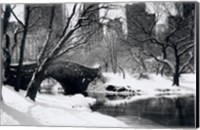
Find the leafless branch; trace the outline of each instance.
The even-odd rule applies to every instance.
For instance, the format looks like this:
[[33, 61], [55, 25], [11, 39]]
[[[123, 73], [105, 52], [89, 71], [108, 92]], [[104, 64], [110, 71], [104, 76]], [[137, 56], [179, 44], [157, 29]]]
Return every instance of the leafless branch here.
[[11, 52], [13, 53], [16, 46], [18, 42], [17, 40], [19, 39], [17, 39], [19, 27], [17, 25], [17, 27], [14, 31], [14, 43], [12, 47], [11, 48]]
[[131, 23], [132, 23], [138, 28], [146, 34], [148, 34], [150, 33], [145, 30], [145, 29], [140, 23], [136, 22], [136, 20], [135, 19], [131, 19]]
[[193, 45], [195, 44], [189, 44], [191, 45], [187, 46], [188, 47], [183, 50], [181, 51], [180, 52], [178, 55], [180, 57], [186, 53], [195, 46]]
[[38, 24], [38, 22], [41, 18], [42, 17], [38, 17], [33, 23], [32, 21], [32, 25], [31, 23], [27, 28], [29, 29], [36, 25], [37, 22]]
[[182, 45], [178, 46], [178, 50], [180, 50], [186, 46], [191, 45], [189, 44], [194, 44], [194, 40], [190, 40], [182, 43], [180, 44]]
[[41, 59], [45, 52], [44, 52], [50, 40], [50, 39], [53, 29], [52, 30], [54, 16], [55, 7], [53, 6], [51, 10], [51, 15], [49, 25], [49, 31], [47, 36], [47, 40], [45, 42], [39, 55], [39, 62], [41, 62]]
[[182, 66], [179, 71], [179, 73], [183, 73], [184, 70], [189, 64], [194, 57], [192, 53], [190, 51], [189, 53], [190, 57], [188, 59]]
[[[81, 47], [88, 43], [88, 41], [93, 34], [96, 30], [93, 31], [88, 34], [87, 32], [87, 36], [84, 36], [83, 33], [81, 38], [80, 36], [80, 39], [74, 43], [70, 45], [65, 49], [62, 51], [58, 53], [60, 54], [58, 54], [53, 58], [57, 58], [60, 57], [71, 50], [75, 49], [79, 47]], [[71, 41], [73, 39], [72, 37]]]
[[[171, 32], [171, 33], [166, 36], [166, 40], [169, 41], [172, 36], [175, 36], [173, 35], [177, 33], [177, 31], [181, 30], [179, 29], [185, 27], [185, 25], [183, 25], [189, 21], [187, 20], [190, 20], [195, 16], [191, 15], [191, 16], [184, 19], [180, 20], [176, 22], [176, 26], [174, 28]], [[171, 17], [175, 19], [175, 16], [171, 16]], [[186, 38], [188, 37], [190, 36], [186, 36]], [[180, 40], [182, 40], [181, 38]], [[174, 43], [176, 43], [175, 41]]]
[[30, 10], [31, 12], [36, 9], [41, 8], [39, 7], [31, 7]]
[[76, 9], [77, 5], [76, 3], [73, 8], [72, 12], [67, 21], [66, 26], [65, 26], [63, 31], [61, 35], [61, 37], [63, 37], [69, 27], [70, 23], [72, 19], [75, 14]]
[[186, 36], [179, 39], [180, 40], [175, 41], [176, 44], [183, 42], [188, 39], [191, 38], [191, 34], [190, 34]]
[[10, 9], [14, 10], [16, 7], [16, 5], [12, 5], [14, 6]]
[[140, 66], [144, 66], [143, 65], [140, 61], [131, 50], [132, 49], [128, 49], [128, 50], [131, 55], [132, 59], [134, 59]]
[[157, 61], [164, 64], [168, 65], [172, 70], [174, 73], [175, 71], [173, 64], [168, 60], [166, 59], [161, 59], [157, 57], [151, 53], [146, 52], [142, 52], [146, 55], [152, 57]]
[[110, 7], [108, 6], [100, 6], [100, 7], [89, 10], [86, 10], [86, 13], [92, 13], [96, 11], [98, 11], [102, 9], [108, 9]]
[[153, 24], [149, 31], [149, 36], [152, 36], [153, 31], [157, 24], [160, 19], [158, 17], [157, 19]]
[[25, 26], [21, 20], [17, 17], [13, 10], [11, 10], [11, 14], [12, 13], [14, 17], [20, 25], [24, 27]]

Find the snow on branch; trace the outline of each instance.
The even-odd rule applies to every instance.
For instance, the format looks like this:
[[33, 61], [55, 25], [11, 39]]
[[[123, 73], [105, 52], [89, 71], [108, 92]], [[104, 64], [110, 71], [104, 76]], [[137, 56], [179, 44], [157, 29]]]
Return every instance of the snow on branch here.
[[[80, 36], [79, 40], [75, 42], [72, 42], [72, 44], [70, 45], [65, 49], [59, 52], [54, 58], [56, 58], [60, 57], [71, 50], [76, 49], [83, 46], [87, 44], [87, 42], [92, 35], [93, 35], [96, 30], [93, 31], [89, 33], [87, 33], [87, 36], [82, 37], [84, 36]], [[73, 39], [74, 38], [75, 39], [79, 36], [74, 36], [72, 39], [71, 37], [71, 42]]]
[[194, 39], [192, 39], [192, 40], [181, 43], [182, 44], [178, 47], [178, 51], [179, 50], [183, 48], [189, 44], [194, 43]]
[[75, 14], [77, 6], [77, 5], [76, 3], [73, 7], [71, 15], [69, 16], [67, 21], [66, 26], [65, 26], [63, 31], [61, 37], [63, 37], [69, 27], [70, 23], [72, 19]]
[[184, 37], [179, 39], [180, 40], [175, 41], [176, 44], [180, 43], [190, 38], [191, 38], [191, 34], [188, 35]]
[[193, 45], [195, 44], [189, 44], [191, 45], [187, 46], [187, 48], [186, 48], [179, 53], [178, 56], [180, 57], [186, 53], [195, 46]]
[[182, 66], [179, 71], [179, 73], [183, 73], [184, 69], [189, 65], [191, 61], [194, 57], [192, 53], [193, 52], [189, 52], [190, 57], [188, 59]]
[[145, 55], [152, 57], [157, 61], [161, 63], [163, 63], [167, 65], [171, 68], [174, 73], [175, 71], [175, 69], [173, 65], [170, 61], [166, 59], [162, 59], [161, 57], [158, 57], [154, 55], [151, 53], [144, 52]]
[[[61, 48], [66, 41], [70, 39], [69, 38], [73, 35], [73, 33], [82, 26], [81, 25], [82, 20], [80, 19], [78, 19], [74, 25], [74, 26], [69, 29], [70, 22], [71, 24], [72, 22], [72, 17], [75, 15], [76, 5], [74, 5], [72, 14], [70, 16], [68, 20], [64, 30], [61, 37], [55, 47], [51, 50], [50, 51], [47, 56], [42, 62], [39, 68], [38, 67], [38, 71], [42, 70], [42, 69], [44, 65], [47, 61], [52, 60], [53, 57], [57, 57], [59, 54], [60, 56], [59, 51], [61, 51]], [[95, 5], [91, 6], [90, 6], [84, 10], [83, 9], [83, 14], [87, 12], [87, 10], [88, 10], [94, 6]], [[67, 29], [68, 29], [70, 30], [66, 32]]]

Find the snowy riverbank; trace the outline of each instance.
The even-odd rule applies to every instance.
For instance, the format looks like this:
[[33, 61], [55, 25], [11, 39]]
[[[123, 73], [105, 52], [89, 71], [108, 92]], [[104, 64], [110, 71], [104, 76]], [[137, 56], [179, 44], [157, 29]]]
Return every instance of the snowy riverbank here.
[[[111, 73], [104, 73], [105, 78], [106, 76], [107, 82], [103, 85], [102, 82], [98, 82], [94, 85], [89, 86], [88, 91], [90, 96], [93, 97], [98, 97], [96, 98], [100, 100], [100, 103], [103, 98], [104, 105], [117, 105], [129, 103], [138, 100], [142, 99], [155, 98], [165, 97], [170, 98], [174, 98], [193, 95], [195, 96], [196, 92], [196, 75], [194, 74], [182, 74], [180, 78], [180, 86], [172, 86], [172, 79], [169, 77], [152, 74], [149, 74], [149, 78], [147, 79], [138, 79], [130, 75], [126, 74], [126, 78], [124, 79], [119, 75], [115, 75]], [[100, 94], [93, 94], [94, 92]], [[111, 97], [113, 98], [108, 98], [106, 97]]]
[[[56, 93], [60, 87], [59, 85], [55, 85], [53, 91], [55, 93], [50, 95], [46, 94], [40, 94], [39, 92], [36, 98], [36, 102], [33, 102], [27, 98], [25, 98], [25, 91], [20, 91], [20, 93], [15, 92], [11, 87], [7, 86], [3, 86], [3, 94], [4, 102], [0, 104], [1, 108], [1, 125], [20, 125], [43, 126], [79, 126], [102, 127], [127, 127], [126, 124], [110, 116], [104, 115], [97, 112], [93, 112], [90, 108], [90, 106], [94, 105], [97, 101], [102, 100], [105, 105], [111, 105], [113, 106], [131, 102], [142, 99], [145, 99], [153, 97], [157, 98], [162, 97], [168, 97], [170, 98], [182, 96], [193, 95], [195, 96], [196, 84], [196, 76], [193, 74], [185, 74], [181, 76], [180, 81], [180, 87], [172, 86], [172, 80], [168, 77], [163, 77], [150, 74], [148, 79], [138, 79], [126, 74], [126, 79], [124, 79], [118, 75], [114, 75], [110, 73], [103, 73], [107, 80], [106, 84], [102, 84], [102, 82], [98, 82], [91, 83], [88, 89], [88, 93], [90, 97], [85, 97], [81, 94], [77, 94], [72, 96], [65, 96], [61, 94]], [[98, 94], [90, 95], [90, 92], [100, 93], [99, 98], [97, 98]], [[124, 94], [127, 96], [120, 96], [120, 94]]]
[[105, 73], [103, 74], [107, 80], [105, 84], [101, 83], [103, 82], [96, 82], [95, 86], [94, 84], [93, 84], [88, 87], [88, 91], [90, 92], [109, 93], [133, 93], [138, 94], [136, 93], [142, 94], [153, 95], [164, 92], [164, 93], [168, 92], [171, 93], [175, 92], [182, 93], [193, 93], [196, 89], [196, 75], [194, 74], [182, 74], [180, 78], [180, 86], [172, 86], [172, 79], [169, 77], [163, 76], [163, 77], [159, 75], [151, 74], [148, 75], [148, 79], [139, 79], [133, 76], [126, 74], [126, 78], [124, 80], [121, 75], [110, 73]]
[[3, 94], [4, 102], [0, 104], [1, 108], [1, 125], [18, 125], [41, 126], [83, 126], [98, 127], [102, 126], [107, 127], [126, 127], [126, 125], [114, 118], [96, 112], [92, 112], [89, 107], [97, 101], [92, 98], [87, 98], [80, 94], [77, 94], [73, 96], [54, 95], [38, 94], [37, 97], [37, 101], [33, 102], [28, 99], [24, 97], [25, 93], [23, 90], [19, 93], [14, 92], [13, 89], [7, 86], [3, 86]]

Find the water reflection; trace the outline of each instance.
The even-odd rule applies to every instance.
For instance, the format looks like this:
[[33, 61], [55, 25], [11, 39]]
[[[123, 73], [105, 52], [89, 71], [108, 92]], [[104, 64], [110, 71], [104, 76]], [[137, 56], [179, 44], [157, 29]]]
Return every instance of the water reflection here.
[[92, 110], [100, 112], [104, 114], [110, 115], [119, 119], [123, 121], [129, 125], [132, 126], [140, 125], [140, 127], [145, 126], [160, 127], [164, 126], [169, 127], [194, 127], [194, 96], [192, 95], [175, 97], [171, 98], [162, 96], [153, 97], [145, 99], [142, 99], [134, 101], [128, 103], [124, 103], [116, 105], [109, 104], [109, 102], [111, 102], [115, 100], [124, 100], [128, 101], [130, 99], [134, 97], [137, 97], [139, 95], [122, 95], [110, 94], [112, 95], [105, 94], [89, 93], [88, 95], [97, 99], [97, 104], [94, 106], [92, 106]]
[[[168, 97], [166, 97], [172, 95], [172, 93], [166, 93], [158, 94], [154, 97], [151, 97], [143, 99], [144, 95], [136, 94], [137, 93], [120, 94], [116, 94], [94, 93], [83, 93], [84, 96], [88, 96], [96, 99], [97, 103], [93, 106], [90, 108], [94, 111], [95, 111], [108, 115], [112, 116], [124, 122], [131, 127], [138, 128], [161, 128], [188, 127], [194, 127], [194, 113], [194, 96], [192, 95], [182, 96], [175, 93], [176, 96], [172, 98]], [[45, 91], [41, 91], [41, 93], [50, 94], [54, 95], [55, 94], [60, 91], [58, 91], [54, 92], [49, 89], [45, 89]]]

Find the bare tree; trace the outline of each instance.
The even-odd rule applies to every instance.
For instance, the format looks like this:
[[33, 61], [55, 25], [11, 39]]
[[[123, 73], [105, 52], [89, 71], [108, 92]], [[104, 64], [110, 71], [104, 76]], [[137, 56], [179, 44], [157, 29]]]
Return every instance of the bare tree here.
[[[27, 96], [33, 100], [35, 100], [35, 99], [37, 92], [38, 89], [43, 79], [45, 71], [49, 64], [51, 64], [53, 60], [54, 60], [60, 56], [61, 55], [68, 52], [72, 49], [77, 47], [78, 45], [82, 45], [80, 44], [69, 44], [73, 42], [73, 37], [74, 35], [81, 27], [90, 25], [91, 23], [99, 20], [100, 19], [96, 19], [91, 21], [90, 18], [93, 13], [102, 9], [108, 8], [108, 6], [95, 6], [95, 4], [92, 4], [90, 5], [86, 8], [82, 8], [76, 4], [74, 4], [72, 11], [72, 12], [69, 17], [68, 17], [65, 25], [63, 31], [62, 29], [61, 35], [57, 42], [56, 43], [49, 51], [45, 52], [45, 57], [41, 56], [44, 55], [44, 49], [42, 49], [41, 55], [39, 58], [38, 66], [32, 77], [32, 78], [28, 86]], [[48, 38], [44, 45], [45, 46], [43, 47], [48, 46]], [[79, 14], [77, 18], [75, 20], [75, 15], [76, 17], [78, 13]], [[50, 34], [50, 30], [48, 34], [49, 36]], [[87, 14], [89, 13], [90, 15]]]
[[138, 69], [139, 73], [139, 78], [147, 77], [145, 76], [147, 73], [147, 67], [145, 63], [145, 61], [144, 54], [139, 50], [141, 49], [137, 49], [138, 51], [133, 50], [129, 49], [128, 50], [129, 54], [130, 52], [131, 58], [139, 67], [138, 66], [139, 70]]
[[7, 33], [8, 26], [9, 24], [9, 20], [11, 13], [11, 7], [10, 5], [6, 5], [6, 6], [3, 19], [3, 33], [2, 33], [5, 38], [5, 45], [3, 46], [3, 50], [5, 58], [4, 64], [5, 70], [6, 73], [9, 69], [9, 68], [11, 61], [10, 42], [10, 38], [8, 34]]
[[[8, 26], [9, 24], [9, 20], [11, 13], [11, 7], [10, 5], [6, 5], [3, 17], [3, 20], [2, 19], [1, 22], [3, 21], [3, 27], [3, 31], [1, 35], [1, 39], [3, 39], [3, 37], [5, 37], [5, 41], [1, 40], [6, 43], [5, 44], [5, 45], [2, 46], [3, 48], [4, 62], [3, 60], [4, 65], [3, 63], [4, 67], [4, 70], [3, 74], [5, 74], [9, 69], [11, 61], [10, 46], [10, 38], [8, 34], [7, 33]], [[0, 91], [0, 98], [1, 102], [3, 100], [2, 95], [2, 86], [1, 84]], [[1, 10], [2, 12], [2, 8], [1, 6]]]
[[[157, 24], [161, 17], [161, 13], [157, 13], [157, 15], [153, 14], [147, 12], [145, 3], [139, 3], [135, 4], [129, 5], [126, 6], [127, 10], [126, 12], [127, 18], [128, 31], [127, 35], [127, 39], [123, 39], [123, 43], [126, 43], [123, 45], [128, 45], [127, 51], [128, 51], [131, 58], [137, 65], [137, 70], [140, 74], [139, 78], [140, 77], [142, 77], [148, 71], [145, 63], [146, 57], [143, 52], [145, 51], [156, 52], [157, 55], [158, 53], [158, 48], [164, 60], [166, 57], [167, 59], [166, 51], [168, 47], [163, 40], [158, 38], [155, 33]], [[165, 66], [164, 65], [160, 67], [163, 69], [159, 69], [161, 74], [163, 74]], [[157, 9], [154, 11], [158, 12], [161, 10]], [[130, 47], [132, 48], [134, 49], [130, 49]]]
[[[2, 94], [2, 83], [4, 75], [4, 73], [1, 77], [1, 81], [0, 84], [1, 82], [0, 91], [0, 103], [3, 99]], [[2, 66], [3, 60], [2, 59], [4, 58], [1, 57], [1, 72], [0, 70], [1, 74], [3, 73], [2, 70]], [[2, 6], [0, 6], [0, 13], [2, 13]], [[2, 31], [0, 33], [1, 33], [0, 38], [1, 39], [2, 39], [2, 35], [3, 37], [2, 32]], [[0, 52], [2, 56], [2, 48], [0, 51]], [[2, 20], [1, 18], [0, 24], [2, 24]], [[1, 25], [0, 30], [3, 30], [2, 29], [2, 27]], [[2, 40], [1, 41], [2, 43]]]
[[110, 62], [113, 73], [116, 73], [117, 71], [117, 41], [118, 43], [117, 38], [117, 36], [115, 32], [113, 31], [109, 31], [109, 35], [108, 33], [107, 36], [104, 36], [104, 40], [107, 45], [109, 57], [107, 58], [110, 58]]
[[14, 43], [11, 48], [11, 51], [14, 52], [14, 50], [18, 43], [19, 35], [23, 36], [20, 39], [20, 49], [18, 65], [17, 74], [17, 83], [14, 90], [19, 91], [19, 89], [21, 85], [21, 74], [24, 58], [24, 52], [27, 36], [28, 32], [31, 28], [35, 26], [39, 19], [38, 19], [30, 24], [29, 25], [30, 20], [30, 16], [32, 12], [36, 9], [35, 7], [31, 7], [28, 5], [26, 5], [24, 13], [25, 13], [25, 18], [23, 23], [21, 19], [19, 19], [19, 18], [15, 13], [13, 10], [14, 8], [10, 10], [12, 15], [13, 15], [18, 24], [13, 34], [14, 34]]
[[[193, 5], [188, 5], [189, 6], [191, 7], [187, 17], [180, 14], [183, 14], [180, 12], [176, 15], [172, 15], [168, 9], [165, 5], [166, 4], [160, 3], [165, 7], [168, 12], [168, 17], [169, 21], [167, 29], [165, 30], [161, 39], [161, 40], [157, 37], [156, 36], [155, 29], [158, 24], [157, 23], [159, 19], [155, 20], [148, 20], [148, 19], [150, 15], [147, 13], [142, 12], [138, 11], [139, 12], [137, 13], [142, 15], [137, 15], [133, 14], [132, 20], [130, 20], [131, 25], [135, 28], [133, 28], [135, 35], [133, 34], [128, 38], [130, 38], [129, 42], [132, 41], [134, 42], [131, 42], [136, 44], [133, 46], [139, 46], [141, 48], [145, 55], [152, 57], [157, 61], [163, 64], [161, 70], [163, 71], [163, 66], [168, 66], [171, 70], [173, 74], [173, 85], [175, 85], [179, 86], [179, 78], [181, 73], [183, 73], [184, 69], [189, 65], [193, 58], [193, 54], [192, 53], [194, 45], [194, 12], [194, 3], [192, 8], [192, 6]], [[178, 3], [174, 3], [178, 6], [175, 7], [182, 6], [188, 6], [187, 3], [178, 5]], [[171, 56], [170, 52], [173, 52], [174, 58], [169, 58], [173, 56]], [[184, 11], [184, 7], [183, 10], [178, 10], [177, 8], [178, 11]]]
[[28, 30], [29, 22], [29, 18], [31, 11], [29, 6], [28, 5], [25, 9], [25, 15], [26, 13], [25, 19], [25, 23], [24, 23], [18, 19], [14, 12], [12, 11], [13, 16], [15, 17], [18, 22], [23, 28], [23, 32], [21, 42], [20, 48], [20, 52], [19, 63], [17, 71], [17, 85], [15, 86], [15, 90], [18, 91], [19, 91], [19, 90], [21, 83], [21, 78], [20, 78], [22, 66], [24, 57], [24, 49], [26, 41], [26, 38]]
[[[194, 26], [195, 26], [194, 22], [195, 14], [194, 15], [195, 4], [193, 3], [184, 3], [180, 5], [177, 2], [177, 6], [183, 6], [183, 10], [178, 10], [178, 16], [175, 16], [171, 15], [169, 11], [169, 29], [168, 33], [165, 39], [165, 40], [174, 53], [174, 61], [173, 68], [171, 65], [171, 68], [173, 72], [173, 85], [175, 85], [179, 86], [179, 79], [180, 75], [184, 72], [184, 70], [190, 63], [193, 59], [193, 57], [194, 57], [192, 52], [194, 52], [193, 47], [194, 49]], [[180, 13], [189, 8], [189, 13], [186, 14], [182, 13], [184, 14]], [[172, 64], [172, 62], [164, 62], [169, 65], [169, 63]]]
[[123, 39], [122, 22], [119, 20], [122, 18], [117, 18], [113, 19], [109, 19], [109, 21], [105, 24], [107, 29], [106, 28], [106, 33], [103, 39], [105, 46], [107, 50], [107, 54], [109, 57], [108, 56], [111, 66], [111, 70], [112, 68], [113, 73], [117, 73], [118, 68], [122, 71], [123, 71], [122, 67], [119, 67], [118, 62], [118, 55], [120, 43], [122, 42], [121, 39]]

